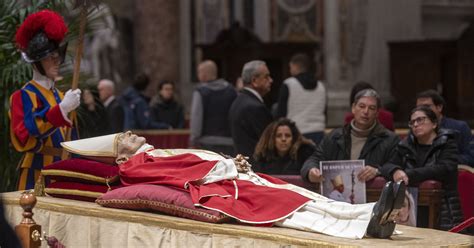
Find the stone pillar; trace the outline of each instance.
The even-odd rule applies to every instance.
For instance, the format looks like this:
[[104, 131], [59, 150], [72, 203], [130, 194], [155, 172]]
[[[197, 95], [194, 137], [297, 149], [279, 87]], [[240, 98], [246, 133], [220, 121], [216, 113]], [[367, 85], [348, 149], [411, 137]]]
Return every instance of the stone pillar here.
[[414, 40], [418, 40], [422, 38], [421, 31], [421, 2], [418, 0], [401, 0], [397, 1], [385, 0], [369, 0], [367, 21], [368, 25], [364, 53], [361, 63], [354, 67], [355, 80], [365, 80], [372, 84], [379, 92], [383, 98], [390, 95], [390, 74], [389, 51], [388, 42], [393, 41]]
[[177, 82], [176, 88], [179, 89], [178, 96], [180, 102], [184, 105], [185, 109], [185, 113], [189, 113], [192, 97], [192, 92], [194, 88], [191, 77], [193, 68], [192, 67], [192, 54], [191, 19], [191, 2], [188, 0], [180, 0], [180, 37], [179, 41], [180, 45], [179, 78], [179, 82]]
[[348, 110], [348, 102], [350, 87], [341, 76], [340, 50], [341, 46], [340, 37], [339, 8], [339, 1], [328, 0], [324, 2], [324, 39], [323, 48], [325, 68], [325, 81], [328, 91], [328, 110], [327, 112], [328, 126], [333, 127], [342, 126], [344, 113]]
[[135, 34], [136, 72], [145, 72], [151, 77], [151, 84], [146, 93], [149, 96], [155, 95], [158, 82], [164, 79], [172, 80], [177, 83], [179, 76], [179, 51], [180, 47], [179, 38], [180, 33], [179, 31], [180, 1], [158, 0], [138, 0], [135, 2], [134, 25]]
[[270, 37], [271, 29], [270, 20], [271, 22], [270, 11], [270, 2], [267, 0], [257, 0], [255, 1], [254, 2], [254, 20], [255, 18], [254, 25], [254, 33], [260, 38], [262, 42], [269, 42], [271, 38]]

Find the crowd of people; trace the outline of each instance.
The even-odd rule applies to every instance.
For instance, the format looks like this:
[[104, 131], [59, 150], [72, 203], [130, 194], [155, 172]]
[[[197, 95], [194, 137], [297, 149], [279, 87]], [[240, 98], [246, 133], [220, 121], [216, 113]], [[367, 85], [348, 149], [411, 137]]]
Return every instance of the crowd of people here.
[[[218, 77], [218, 69], [216, 63], [207, 59], [197, 66], [199, 82], [193, 94], [190, 119], [190, 146], [233, 156], [239, 153], [249, 157], [253, 171], [271, 174], [300, 174], [303, 180], [314, 184], [323, 180], [319, 167], [320, 161], [337, 160], [365, 160], [365, 166], [357, 175], [358, 180], [366, 182], [380, 175], [393, 181], [415, 186], [422, 181], [432, 179], [442, 182], [445, 192], [442, 200], [440, 228], [448, 229], [463, 220], [457, 192], [457, 164], [474, 165], [474, 157], [471, 130], [465, 122], [446, 117], [443, 113], [446, 103], [437, 91], [429, 90], [418, 94], [415, 107], [407, 118], [410, 131], [406, 139], [402, 140], [393, 132], [393, 115], [382, 107], [380, 96], [370, 84], [362, 82], [355, 85], [350, 98], [351, 113], [347, 115], [345, 125], [325, 135], [327, 102], [327, 91], [324, 83], [316, 77], [309, 57], [304, 54], [295, 54], [289, 62], [291, 77], [283, 81], [275, 113], [266, 107], [263, 97], [270, 92], [273, 81], [269, 69], [264, 61], [258, 60], [249, 61], [243, 65], [241, 77], [242, 89], [238, 90], [230, 83]], [[159, 96], [154, 101], [144, 94], [150, 83], [150, 78], [144, 74], [137, 75], [132, 84], [118, 97], [115, 92], [115, 83], [110, 80], [100, 80], [95, 88], [69, 90], [64, 94], [54, 87], [64, 55], [60, 45], [63, 37], [52, 39], [43, 31], [27, 35], [22, 33], [30, 30], [20, 28], [17, 37], [17, 42], [26, 61], [33, 65], [33, 79], [12, 95], [10, 107], [12, 144], [17, 150], [26, 153], [20, 165], [21, 171], [19, 189], [32, 188], [42, 167], [64, 158], [60, 143], [77, 137], [77, 130], [83, 138], [134, 129], [168, 129], [185, 127], [183, 106], [177, 102], [174, 96], [174, 83], [165, 79], [159, 85]], [[21, 38], [26, 35], [31, 40]]]

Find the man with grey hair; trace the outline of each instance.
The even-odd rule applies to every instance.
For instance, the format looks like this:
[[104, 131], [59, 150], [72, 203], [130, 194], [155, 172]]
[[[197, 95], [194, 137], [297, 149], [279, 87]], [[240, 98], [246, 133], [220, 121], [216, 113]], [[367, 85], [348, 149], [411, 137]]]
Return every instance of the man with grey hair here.
[[190, 121], [190, 128], [191, 132], [190, 139], [190, 146], [197, 148], [209, 150], [219, 153], [223, 153], [232, 156], [234, 152], [229, 123], [227, 118], [231, 105], [237, 96], [237, 92], [232, 85], [222, 78], [217, 78], [217, 65], [211, 60], [205, 60], [198, 65], [197, 72], [200, 83], [194, 90], [192, 99]]
[[[272, 82], [273, 82], [268, 68], [264, 62], [259, 60], [255, 60], [249, 62], [244, 65], [241, 75], [244, 87], [231, 106], [229, 114], [229, 118], [234, 145], [236, 153], [241, 154], [245, 156], [252, 157], [256, 145], [263, 131], [272, 120], [272, 116], [270, 111], [266, 106], [263, 100], [263, 96], [270, 92]], [[259, 172], [260, 168], [253, 167], [253, 171]]]
[[124, 111], [122, 106], [118, 100], [115, 96], [115, 83], [108, 79], [103, 79], [99, 81], [97, 88], [99, 93], [99, 97], [103, 104], [105, 108], [107, 113], [108, 127], [108, 133], [117, 133], [123, 131], [124, 115]]
[[321, 182], [322, 176], [319, 167], [320, 161], [339, 160], [365, 160], [365, 167], [357, 176], [360, 181], [368, 181], [381, 174], [379, 168], [391, 158], [394, 152], [396, 146], [399, 141], [399, 137], [394, 133], [387, 129], [377, 121], [377, 116], [381, 103], [378, 93], [372, 89], [365, 89], [356, 94], [355, 99], [352, 105], [352, 112], [355, 118], [349, 123], [343, 127], [333, 130], [329, 135], [325, 136], [323, 140], [318, 146], [316, 150], [311, 157], [306, 160], [301, 171], [301, 175], [304, 180], [313, 183]]

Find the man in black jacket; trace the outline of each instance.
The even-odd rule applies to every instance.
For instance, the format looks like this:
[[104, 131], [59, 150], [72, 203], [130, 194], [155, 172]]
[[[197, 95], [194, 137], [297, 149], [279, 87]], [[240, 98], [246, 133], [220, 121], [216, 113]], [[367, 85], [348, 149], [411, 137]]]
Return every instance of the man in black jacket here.
[[100, 99], [106, 109], [109, 129], [109, 133], [117, 133], [123, 131], [124, 113], [123, 108], [115, 96], [115, 85], [113, 81], [107, 79], [103, 79], [99, 81], [97, 88], [98, 90]]
[[158, 86], [158, 96], [156, 100], [152, 100], [151, 107], [151, 111], [152, 117], [155, 121], [167, 123], [173, 128], [177, 129], [181, 129], [185, 127], [185, 123], [184, 110], [183, 106], [174, 98], [175, 85], [173, 81], [165, 80], [161, 80]]
[[[242, 71], [242, 78], [244, 87], [233, 103], [230, 109], [229, 116], [232, 137], [234, 142], [234, 147], [237, 154], [242, 154], [251, 158], [256, 145], [261, 134], [268, 124], [272, 122], [272, 117], [271, 113], [264, 103], [263, 98], [270, 90], [273, 81], [270, 75], [268, 68], [264, 62], [259, 60], [254, 60], [245, 64]], [[255, 166], [253, 170], [259, 173], [260, 169]]]
[[315, 183], [322, 181], [322, 176], [319, 167], [319, 161], [338, 160], [352, 160], [361, 159], [365, 160], [365, 168], [357, 175], [359, 180], [364, 181], [368, 181], [380, 174], [379, 168], [391, 158], [399, 141], [399, 137], [394, 133], [388, 130], [377, 122], [377, 118], [378, 110], [381, 106], [379, 94], [371, 89], [365, 89], [356, 94], [352, 109], [354, 116], [352, 122], [341, 128], [337, 128], [324, 138], [311, 157], [306, 160], [301, 171], [301, 175], [303, 180]]

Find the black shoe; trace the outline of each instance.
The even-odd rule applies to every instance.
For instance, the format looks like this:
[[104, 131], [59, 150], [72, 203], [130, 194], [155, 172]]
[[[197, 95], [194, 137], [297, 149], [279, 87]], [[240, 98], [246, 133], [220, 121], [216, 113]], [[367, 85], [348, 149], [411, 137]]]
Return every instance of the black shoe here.
[[382, 190], [380, 197], [374, 207], [371, 219], [367, 228], [367, 235], [376, 238], [389, 238], [392, 234], [395, 228], [395, 223], [392, 221], [387, 221], [391, 215], [390, 214], [393, 208], [395, 199], [394, 192], [393, 181], [387, 182]]
[[394, 198], [392, 208], [385, 222], [394, 222], [394, 221], [397, 216], [399, 211], [402, 207], [405, 199], [406, 187], [405, 183], [403, 181], [399, 181], [399, 182], [393, 184], [394, 194]]

